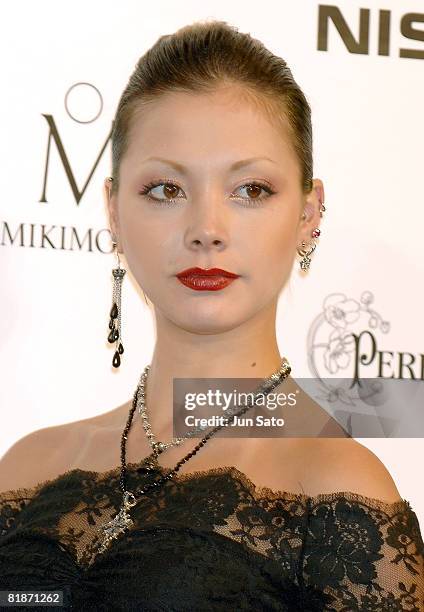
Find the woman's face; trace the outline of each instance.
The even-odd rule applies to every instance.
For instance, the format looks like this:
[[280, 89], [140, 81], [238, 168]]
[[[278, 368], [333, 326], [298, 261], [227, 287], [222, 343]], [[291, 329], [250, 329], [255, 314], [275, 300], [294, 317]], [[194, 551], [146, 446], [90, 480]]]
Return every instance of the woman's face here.
[[[124, 253], [132, 274], [154, 305], [156, 312], [183, 329], [197, 333], [218, 333], [237, 327], [276, 301], [290, 274], [298, 245], [310, 236], [311, 228], [319, 226], [318, 198], [314, 190], [308, 199], [312, 204], [309, 222], [299, 221], [306, 201], [300, 189], [300, 169], [288, 138], [271, 123], [260, 107], [242, 100], [235, 88], [207, 94], [174, 93], [165, 95], [138, 116], [131, 127], [130, 144], [121, 164], [119, 192], [109, 199], [110, 226], [118, 241], [118, 250]], [[182, 284], [175, 274], [192, 267], [219, 268], [238, 274], [238, 278], [221, 290], [197, 291]]]

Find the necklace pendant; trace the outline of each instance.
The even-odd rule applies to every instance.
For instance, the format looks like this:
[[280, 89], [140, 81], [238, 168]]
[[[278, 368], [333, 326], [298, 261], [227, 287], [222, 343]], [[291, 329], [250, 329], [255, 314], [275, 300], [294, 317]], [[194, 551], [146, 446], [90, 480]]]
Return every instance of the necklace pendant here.
[[112, 541], [116, 539], [134, 524], [127, 510], [137, 503], [134, 496], [131, 492], [125, 491], [123, 504], [117, 515], [110, 521], [101, 527], [99, 530], [103, 531], [103, 538], [98, 553], [102, 553], [109, 548]]
[[101, 528], [104, 533], [103, 540], [100, 547], [98, 552], [101, 553], [105, 551], [110, 545], [113, 540], [118, 538], [128, 528], [133, 525], [133, 521], [129, 516], [125, 509], [121, 509], [114, 519], [113, 519], [107, 523]]

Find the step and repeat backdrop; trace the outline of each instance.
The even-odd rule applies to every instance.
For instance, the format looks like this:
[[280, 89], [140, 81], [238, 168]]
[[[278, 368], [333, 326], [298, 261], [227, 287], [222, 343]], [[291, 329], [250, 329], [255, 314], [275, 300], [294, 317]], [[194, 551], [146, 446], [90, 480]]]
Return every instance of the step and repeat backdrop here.
[[[278, 305], [277, 334], [281, 354], [289, 358], [294, 379], [365, 378], [424, 381], [423, 281], [424, 277], [423, 241], [424, 211], [422, 171], [424, 132], [424, 6], [417, 0], [346, 1], [327, 4], [312, 1], [208, 2], [158, 0], [153, 3], [100, 1], [63, 3], [44, 1], [3, 3], [0, 44], [2, 59], [1, 131], [0, 266], [2, 279], [0, 329], [1, 414], [0, 455], [25, 434], [41, 428], [67, 423], [106, 412], [131, 399], [144, 366], [150, 362], [155, 341], [153, 311], [129, 272], [122, 285], [122, 335], [126, 349], [120, 369], [112, 368], [113, 347], [107, 341], [112, 292], [112, 269], [115, 265], [102, 182], [111, 172], [111, 127], [118, 100], [139, 57], [161, 36], [199, 19], [220, 19], [257, 38], [287, 62], [311, 105], [314, 135], [314, 177], [323, 180], [326, 210], [309, 272], [302, 275], [298, 258]], [[422, 466], [424, 446], [419, 427], [400, 437], [389, 431], [358, 439], [375, 453], [389, 469], [402, 496], [409, 500], [424, 525], [424, 492], [417, 479]], [[399, 406], [408, 416], [409, 399], [399, 395]]]

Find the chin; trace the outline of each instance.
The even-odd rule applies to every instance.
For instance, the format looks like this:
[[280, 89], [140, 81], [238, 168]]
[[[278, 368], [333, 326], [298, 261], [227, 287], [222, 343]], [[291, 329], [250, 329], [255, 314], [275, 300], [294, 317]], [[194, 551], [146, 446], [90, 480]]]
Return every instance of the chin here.
[[236, 328], [244, 322], [244, 319], [238, 314], [226, 311], [225, 307], [203, 309], [198, 305], [192, 309], [188, 309], [183, 313], [169, 313], [164, 315], [177, 326], [191, 333], [204, 334], [217, 334], [226, 332]]

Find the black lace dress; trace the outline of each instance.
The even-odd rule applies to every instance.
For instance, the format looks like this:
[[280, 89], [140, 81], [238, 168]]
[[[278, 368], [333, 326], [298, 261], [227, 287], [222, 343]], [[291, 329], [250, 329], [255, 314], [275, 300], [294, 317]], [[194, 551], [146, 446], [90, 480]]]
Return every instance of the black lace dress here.
[[[424, 575], [423, 542], [417, 517], [407, 500], [389, 503], [348, 492], [324, 494], [313, 497], [257, 487], [235, 467], [222, 467], [175, 476], [162, 487], [149, 494], [129, 511], [135, 525], [112, 543], [106, 552], [96, 555], [101, 526], [119, 511], [122, 501], [118, 468], [104, 473], [72, 470], [32, 488], [0, 493], [0, 590], [63, 590], [65, 610], [129, 611], [134, 610], [176, 611], [252, 611], [423, 612]], [[129, 464], [127, 488], [134, 491], [159, 473], [149, 475], [138, 473], [139, 464]], [[20, 606], [18, 610], [33, 610], [37, 608]]]

